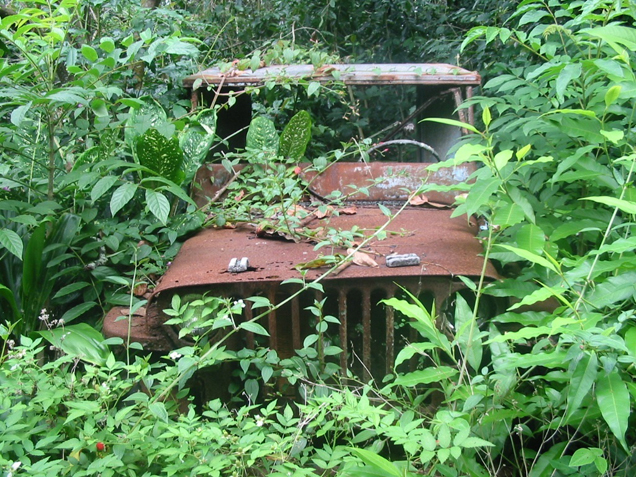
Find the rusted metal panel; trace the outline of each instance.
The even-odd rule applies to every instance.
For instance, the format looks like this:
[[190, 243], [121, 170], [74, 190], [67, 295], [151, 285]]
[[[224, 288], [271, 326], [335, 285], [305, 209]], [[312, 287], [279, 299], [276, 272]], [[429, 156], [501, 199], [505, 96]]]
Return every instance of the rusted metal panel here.
[[480, 85], [481, 79], [479, 74], [453, 65], [437, 63], [415, 63], [411, 64], [332, 64], [316, 68], [312, 65], [277, 65], [260, 68], [254, 71], [250, 69], [240, 70], [234, 67], [224, 71], [216, 67], [207, 69], [187, 77], [182, 81], [185, 87], [192, 88], [197, 80], [201, 80], [203, 85], [246, 86], [261, 86], [270, 81], [279, 82], [286, 82], [292, 79], [302, 79], [324, 83], [339, 81], [347, 85], [374, 85], [403, 84], [417, 85], [421, 84], [438, 85]]
[[[209, 229], [188, 240], [184, 245], [156, 289], [156, 293], [183, 287], [209, 286], [237, 283], [279, 283], [290, 278], [299, 278], [303, 275], [296, 268], [299, 264], [309, 262], [321, 254], [331, 254], [332, 250], [324, 248], [315, 252], [313, 243], [296, 243], [257, 237], [255, 224], [239, 224], [233, 229]], [[468, 224], [466, 218], [450, 218], [451, 210], [408, 207], [387, 226], [388, 237], [384, 240], [373, 240], [367, 249], [378, 254], [376, 261], [380, 264], [379, 268], [350, 266], [336, 277], [328, 277], [329, 280], [341, 280], [384, 277], [397, 279], [409, 276], [480, 276], [483, 261], [477, 257], [482, 251], [481, 245], [475, 237], [477, 226]], [[355, 214], [335, 216], [312, 222], [311, 227], [331, 227], [342, 230], [350, 230], [355, 226], [369, 235], [386, 222], [387, 218], [376, 206], [358, 206]], [[416, 267], [387, 268], [382, 257], [391, 253], [416, 253], [421, 259], [421, 265]], [[248, 257], [252, 269], [246, 272], [233, 274], [227, 271], [228, 264], [233, 257]], [[308, 280], [315, 278], [326, 270], [306, 270]], [[494, 269], [489, 265], [487, 269], [489, 276], [496, 277]]]
[[[475, 163], [465, 163], [435, 171], [429, 171], [426, 163], [356, 162], [347, 163], [342, 162], [333, 164], [319, 174], [315, 171], [307, 170], [300, 175], [307, 182], [310, 190], [319, 196], [325, 197], [335, 190], [349, 195], [349, 200], [376, 201], [389, 200], [402, 201], [407, 199], [410, 191], [415, 191], [424, 183], [443, 185], [451, 185], [465, 182], [476, 169]], [[194, 179], [193, 198], [199, 207], [205, 206], [213, 198], [218, 199], [219, 192], [236, 173], [243, 169], [246, 165], [236, 165], [232, 173], [220, 164], [207, 164], [199, 168]], [[427, 198], [432, 202], [451, 206], [460, 192], [452, 190], [445, 192], [431, 191], [426, 193]], [[355, 189], [351, 186], [368, 189], [368, 195], [361, 192], [352, 193]], [[308, 169], [310, 164], [301, 164], [301, 168]]]

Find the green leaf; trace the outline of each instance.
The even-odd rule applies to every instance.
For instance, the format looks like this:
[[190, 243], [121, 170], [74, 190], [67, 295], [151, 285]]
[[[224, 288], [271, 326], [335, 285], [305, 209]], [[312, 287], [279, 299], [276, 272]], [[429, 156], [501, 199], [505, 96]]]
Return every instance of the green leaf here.
[[604, 100], [605, 100], [606, 107], [608, 107], [616, 102], [616, 101], [620, 95], [622, 87], [619, 85], [614, 85], [606, 92]]
[[167, 410], [163, 402], [154, 402], [148, 405], [148, 409], [155, 417], [164, 422], [167, 423], [169, 422], [169, 418]]
[[577, 450], [572, 456], [569, 463], [569, 467], [578, 467], [594, 463], [597, 457], [601, 457], [603, 455], [603, 451], [598, 448], [583, 448]]
[[597, 308], [603, 308], [628, 299], [632, 297], [636, 294], [636, 272], [630, 272], [610, 277], [606, 280], [598, 285], [586, 296], [586, 300], [593, 306]]
[[365, 449], [353, 448], [348, 448], [348, 450], [362, 460], [366, 464], [382, 472], [384, 476], [404, 477], [401, 471], [391, 462], [374, 452]]
[[525, 216], [522, 209], [518, 204], [512, 203], [507, 203], [502, 206], [496, 209], [495, 213], [492, 220], [492, 224], [504, 227], [512, 226], [523, 221]]
[[456, 294], [455, 322], [456, 338], [464, 357], [473, 370], [479, 371], [482, 359], [483, 350], [482, 349], [482, 341], [479, 328], [472, 310], [466, 301], [460, 294]]
[[578, 410], [583, 400], [589, 393], [596, 380], [598, 369], [598, 360], [595, 351], [588, 355], [586, 353], [583, 358], [578, 362], [570, 380], [567, 398], [567, 403], [566, 422], [571, 415]]
[[119, 179], [115, 176], [104, 176], [96, 183], [91, 191], [91, 199], [94, 203], [96, 201], [108, 191]]
[[622, 45], [632, 51], [636, 51], [636, 29], [628, 27], [616, 25], [609, 25], [606, 26], [581, 30], [581, 32], [600, 39], [604, 40], [620, 53], [620, 50], [615, 46], [618, 44]]
[[530, 252], [538, 255], [543, 252], [543, 250], [545, 243], [545, 234], [541, 228], [533, 224], [526, 224], [517, 231], [516, 237], [517, 245], [521, 248]]
[[475, 127], [470, 124], [461, 122], [456, 120], [444, 118], [424, 118], [421, 122], [427, 121], [440, 123], [466, 129], [476, 134], [481, 134]]
[[296, 161], [300, 161], [304, 155], [306, 149], [311, 137], [311, 133], [312, 123], [310, 115], [307, 111], [301, 110], [291, 118], [282, 133], [280, 139], [280, 143], [279, 154]]
[[524, 259], [529, 261], [533, 263], [544, 267], [558, 274], [558, 272], [555, 266], [549, 261], [541, 256], [523, 249], [506, 245], [501, 244], [497, 246], [505, 249], [510, 251]]
[[155, 191], [151, 189], [146, 189], [146, 203], [148, 207], [151, 212], [162, 224], [166, 225], [168, 218], [170, 210], [170, 204], [167, 198], [161, 193]]
[[82, 55], [83, 55], [88, 61], [93, 62], [97, 61], [98, 57], [98, 55], [95, 49], [88, 45], [82, 45], [81, 50]]
[[315, 94], [317, 95], [318, 90], [320, 89], [320, 83], [315, 81], [311, 81], [313, 82], [310, 82], [307, 88], [307, 96], [310, 97]]
[[395, 384], [403, 386], [416, 386], [422, 384], [428, 384], [452, 378], [454, 376], [458, 373], [457, 369], [445, 366], [438, 367], [433, 367], [401, 375], [395, 380]]
[[54, 299], [63, 297], [85, 288], [90, 285], [88, 282], [80, 281], [81, 282], [76, 282], [68, 285], [60, 289], [53, 297]]
[[49, 342], [69, 355], [94, 364], [100, 365], [104, 365], [110, 353], [108, 348], [104, 343], [104, 338], [102, 334], [94, 328], [85, 323], [79, 323], [73, 325], [55, 328], [39, 332], [40, 335]]
[[625, 434], [627, 429], [630, 412], [630, 400], [627, 388], [616, 369], [610, 373], [603, 375], [597, 379], [596, 390], [597, 401], [603, 417], [610, 429], [626, 451], [629, 452], [629, 447], [625, 440]]
[[570, 63], [563, 67], [559, 74], [556, 81], [555, 88], [556, 95], [559, 102], [564, 102], [564, 94], [566, 89], [572, 80], [580, 77], [582, 68], [580, 63]]
[[90, 301], [79, 304], [65, 312], [61, 318], [65, 324], [69, 323], [80, 316], [81, 316], [89, 310], [97, 306], [97, 303]]
[[499, 188], [501, 181], [498, 177], [492, 177], [484, 180], [479, 180], [472, 186], [467, 198], [466, 199], [466, 215], [471, 216], [479, 211], [479, 209], [488, 202], [493, 195]]
[[8, 302], [11, 307], [13, 314], [12, 318], [7, 319], [7, 321], [16, 321], [20, 319], [20, 314], [13, 292], [8, 288], [0, 283], [0, 298], [4, 298]]
[[578, 200], [588, 200], [607, 205], [611, 207], [615, 207], [624, 212], [629, 214], [636, 215], [636, 202], [629, 201], [612, 197], [604, 196], [598, 196], [594, 197], [585, 197]]
[[18, 234], [12, 230], [8, 229], [0, 229], [0, 245], [7, 249], [11, 253], [17, 257], [18, 259], [22, 260], [23, 248], [23, 244], [22, 240]]
[[464, 440], [458, 446], [465, 448], [487, 447], [491, 447], [496, 445], [488, 441], [477, 437], [468, 437]]
[[32, 105], [32, 101], [27, 103], [14, 109], [11, 113], [10, 119], [11, 123], [15, 125], [16, 127], [20, 127], [25, 118], [27, 113]]
[[131, 183], [125, 183], [116, 189], [113, 194], [111, 198], [110, 205], [111, 213], [114, 217], [120, 209], [121, 210], [133, 197], [138, 187], [137, 184]]
[[274, 155], [277, 154], [279, 145], [279, 139], [273, 121], [261, 116], [257, 116], [251, 121], [246, 138], [246, 147], [251, 149], [268, 152]]
[[172, 137], [168, 139], [155, 128], [150, 128], [142, 136], [137, 139], [137, 156], [140, 164], [149, 169], [159, 176], [167, 179], [178, 184], [183, 179], [181, 169], [183, 162], [183, 152], [179, 145], [179, 141], [177, 137]]
[[244, 322], [239, 325], [239, 329], [240, 328], [253, 333], [265, 336], [269, 336], [269, 334], [265, 328], [261, 325], [259, 323], [253, 322]]

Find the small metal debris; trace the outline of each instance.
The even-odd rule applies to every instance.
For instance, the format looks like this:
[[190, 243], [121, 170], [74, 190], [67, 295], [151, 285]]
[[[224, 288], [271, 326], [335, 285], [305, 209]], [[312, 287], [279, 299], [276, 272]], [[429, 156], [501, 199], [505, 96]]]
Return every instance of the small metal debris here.
[[417, 254], [413, 253], [403, 254], [390, 255], [386, 257], [386, 265], [391, 268], [396, 267], [415, 266], [421, 264], [420, 258]]
[[247, 257], [242, 257], [240, 260], [236, 258], [232, 258], [228, 266], [228, 272], [233, 273], [238, 273], [247, 271], [249, 267], [249, 261]]

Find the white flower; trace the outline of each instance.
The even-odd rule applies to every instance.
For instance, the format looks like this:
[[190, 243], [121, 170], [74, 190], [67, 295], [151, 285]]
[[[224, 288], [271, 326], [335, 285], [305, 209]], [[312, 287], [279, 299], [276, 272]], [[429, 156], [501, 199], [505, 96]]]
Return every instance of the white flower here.
[[43, 308], [41, 311], [39, 316], [38, 319], [42, 321], [48, 321], [48, 320], [50, 316], [47, 312], [46, 308]]
[[240, 300], [234, 301], [234, 306], [239, 306], [241, 308], [245, 308], [246, 305], [242, 299], [238, 299]]
[[264, 418], [259, 415], [257, 415], [255, 416], [256, 420], [256, 426], [261, 427], [263, 426], [265, 422]]
[[21, 465], [22, 463], [19, 461], [17, 461], [12, 464], [11, 469], [14, 471], [18, 469]]
[[169, 355], [170, 358], [174, 360], [176, 360], [183, 356], [179, 353], [175, 351], [172, 351]]

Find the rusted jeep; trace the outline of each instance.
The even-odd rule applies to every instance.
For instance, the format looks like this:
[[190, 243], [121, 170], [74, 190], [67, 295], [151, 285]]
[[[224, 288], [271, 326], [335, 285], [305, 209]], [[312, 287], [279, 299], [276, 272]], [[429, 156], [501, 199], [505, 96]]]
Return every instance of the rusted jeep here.
[[[324, 312], [338, 318], [340, 325], [331, 325], [332, 339], [343, 351], [339, 356], [340, 366], [363, 376], [381, 376], [392, 371], [396, 354], [409, 337], [393, 310], [380, 303], [383, 299], [409, 292], [425, 303], [435, 302], [438, 310], [442, 310], [463, 286], [458, 276], [479, 277], [484, 267], [480, 243], [475, 238], [479, 226], [462, 218], [450, 218], [457, 191], [430, 192], [414, 201], [410, 194], [425, 182], [450, 185], [466, 182], [475, 166], [466, 163], [429, 172], [427, 166], [446, 156], [463, 132], [460, 128], [445, 124], [420, 121], [427, 117], [445, 117], [473, 123], [472, 109], [456, 109], [480, 82], [479, 74], [445, 64], [334, 65], [318, 70], [311, 66], [279, 66], [230, 73], [211, 68], [185, 79], [185, 86], [192, 87], [195, 83], [214, 86], [193, 91], [193, 105], [218, 99], [220, 93], [273, 82], [287, 84], [290, 78], [328, 84], [338, 81], [355, 93], [355, 88], [409, 88], [416, 103], [405, 117], [386, 119], [388, 133], [379, 138], [385, 152], [379, 161], [335, 162], [322, 172], [300, 172], [315, 197], [325, 197], [334, 191], [366, 190], [348, 195], [349, 212], [326, 217], [311, 213], [305, 226], [318, 228], [327, 219], [330, 227], [347, 230], [355, 226], [369, 235], [387, 222], [386, 210], [397, 211], [411, 196], [411, 200], [391, 222], [384, 240], [376, 239], [365, 245], [378, 266], [351, 266], [323, 278], [323, 292], [310, 289], [288, 301], [300, 285], [282, 282], [303, 276], [307, 282], [323, 274], [324, 270], [299, 270], [298, 264], [309, 262], [319, 256], [312, 243], [275, 240], [258, 234], [254, 227], [245, 224], [230, 228], [215, 227], [204, 230], [186, 242], [154, 291], [145, 315], [132, 317], [131, 340], [141, 343], [145, 349], [165, 352], [188, 344], [173, 327], [164, 324], [168, 317], [161, 311], [170, 305], [172, 295], [211, 294], [237, 300], [255, 296], [265, 296], [274, 305], [284, 303], [260, 321], [270, 334], [266, 339], [247, 332], [231, 346], [246, 347], [264, 346], [276, 350], [280, 357], [288, 357], [303, 346], [303, 340], [312, 331], [306, 309], [317, 298], [326, 298]], [[197, 173], [192, 197], [203, 208], [210, 198], [222, 193], [233, 174], [220, 164], [206, 164]], [[218, 124], [238, 131], [250, 122], [249, 95], [242, 95], [248, 102], [229, 107]], [[105, 319], [104, 334], [126, 338], [129, 331], [127, 320], [116, 320], [122, 310], [113, 310]], [[414, 162], [396, 162], [388, 145], [412, 143], [419, 145]], [[250, 320], [256, 315], [247, 299], [243, 319]], [[409, 129], [409, 140], [395, 139], [404, 128]], [[495, 270], [487, 264], [486, 276], [496, 278]], [[240, 146], [240, 135], [234, 135], [234, 146]], [[237, 266], [246, 257], [250, 265]], [[226, 130], [219, 134], [229, 135], [234, 131]]]

